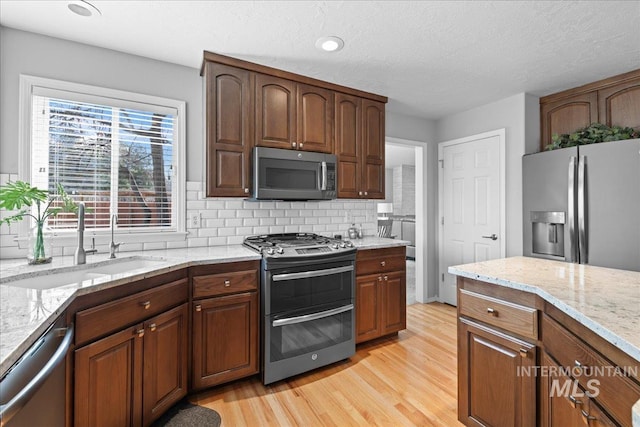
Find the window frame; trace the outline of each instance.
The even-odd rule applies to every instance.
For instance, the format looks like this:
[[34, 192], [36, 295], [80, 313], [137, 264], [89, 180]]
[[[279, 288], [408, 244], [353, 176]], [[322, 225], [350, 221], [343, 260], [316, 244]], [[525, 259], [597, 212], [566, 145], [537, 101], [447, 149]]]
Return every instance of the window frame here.
[[[175, 125], [176, 140], [173, 149], [175, 160], [175, 191], [172, 195], [173, 215], [175, 215], [176, 229], [164, 231], [156, 229], [146, 231], [139, 229], [115, 229], [119, 241], [126, 243], [145, 243], [167, 241], [185, 240], [187, 235], [186, 228], [186, 102], [178, 100], [96, 86], [20, 74], [18, 156], [18, 180], [30, 182], [32, 163], [32, 97], [35, 87], [47, 90], [71, 92], [90, 97], [110, 98], [128, 103], [145, 104], [175, 109], [177, 113]], [[56, 245], [68, 245], [74, 243], [76, 236], [76, 230], [53, 230], [53, 239]], [[31, 226], [31, 221], [21, 221], [18, 230], [18, 241], [27, 240]], [[85, 231], [85, 237], [95, 237], [110, 236], [110, 229], [98, 229]]]

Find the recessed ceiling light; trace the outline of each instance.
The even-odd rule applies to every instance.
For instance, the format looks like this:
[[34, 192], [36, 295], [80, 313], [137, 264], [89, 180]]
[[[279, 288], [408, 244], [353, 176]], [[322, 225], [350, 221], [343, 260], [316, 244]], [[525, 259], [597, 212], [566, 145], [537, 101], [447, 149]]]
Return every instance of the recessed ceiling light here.
[[344, 46], [344, 41], [340, 38], [336, 36], [330, 36], [326, 37], [322, 37], [317, 40], [315, 45], [318, 49], [329, 52], [335, 52], [341, 50]]
[[76, 14], [80, 16], [86, 17], [90, 17], [94, 14], [101, 15], [100, 11], [97, 7], [90, 3], [86, 1], [82, 0], [78, 0], [76, 1], [69, 1], [68, 6], [69, 10]]

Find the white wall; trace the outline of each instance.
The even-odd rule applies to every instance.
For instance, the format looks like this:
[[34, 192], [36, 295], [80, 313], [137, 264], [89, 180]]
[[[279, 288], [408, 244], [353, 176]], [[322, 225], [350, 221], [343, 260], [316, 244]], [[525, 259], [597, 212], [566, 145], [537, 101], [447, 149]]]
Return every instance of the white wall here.
[[522, 155], [531, 152], [535, 152], [539, 139], [539, 111], [538, 98], [521, 92], [520, 94], [460, 113], [448, 116], [438, 121], [436, 129], [437, 141], [443, 142], [477, 134], [505, 127], [506, 143], [506, 239], [506, 256], [522, 255]]

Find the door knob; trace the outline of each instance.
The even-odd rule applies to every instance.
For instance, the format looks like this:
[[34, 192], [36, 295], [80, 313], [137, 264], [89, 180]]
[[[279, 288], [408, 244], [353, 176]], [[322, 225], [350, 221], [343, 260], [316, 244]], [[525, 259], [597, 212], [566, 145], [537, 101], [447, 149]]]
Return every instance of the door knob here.
[[496, 234], [492, 234], [489, 236], [484, 236], [483, 234], [482, 238], [490, 239], [495, 241], [495, 240], [499, 239], [498, 238]]

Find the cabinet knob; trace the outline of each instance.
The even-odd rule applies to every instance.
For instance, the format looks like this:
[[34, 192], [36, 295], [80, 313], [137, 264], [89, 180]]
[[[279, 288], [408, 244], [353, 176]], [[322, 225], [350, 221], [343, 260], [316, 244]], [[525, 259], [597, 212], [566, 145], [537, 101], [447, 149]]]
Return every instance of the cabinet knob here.
[[487, 308], [487, 313], [494, 317], [498, 317], [498, 311], [490, 307]]
[[292, 147], [295, 148], [297, 147], [297, 143], [296, 142], [292, 142]]
[[230, 280], [224, 280], [224, 286], [226, 287], [230, 287], [231, 283]]
[[303, 143], [301, 143], [303, 142], [299, 143], [299, 148], [301, 148], [302, 150], [303, 146]]
[[580, 362], [581, 361], [575, 360], [574, 359], [574, 363], [575, 369], [576, 367], [578, 371], [583, 372], [586, 368], [587, 367]]
[[388, 280], [388, 276], [386, 274], [384, 277], [385, 282], [386, 281]]
[[144, 310], [148, 310], [150, 308], [151, 304], [151, 302], [149, 301], [145, 301], [140, 303]]
[[202, 306], [199, 304], [195, 306], [195, 311], [197, 312], [201, 312], [202, 310]]
[[359, 195], [362, 196], [363, 194], [363, 192], [361, 191], [359, 191]]
[[155, 323], [153, 323], [149, 325], [149, 328], [151, 332], [155, 332], [155, 331], [157, 327]]
[[596, 417], [592, 416], [584, 410], [581, 410], [582, 417], [583, 417], [587, 424], [589, 424], [590, 421], [595, 421], [596, 419]]
[[379, 275], [378, 280], [380, 282], [383, 280], [381, 275], [380, 277]]
[[383, 268], [386, 264], [386, 261], [381, 261], [380, 264]]
[[249, 193], [249, 188], [244, 188], [244, 193], [247, 194]]
[[364, 195], [367, 196], [368, 194], [367, 190], [366, 192], [365, 190]]
[[528, 356], [528, 350], [524, 348], [520, 348], [519, 351], [520, 356], [523, 358], [527, 358]]
[[144, 335], [144, 329], [138, 329], [136, 332], [136, 333], [138, 336], [139, 337], [143, 337]]

